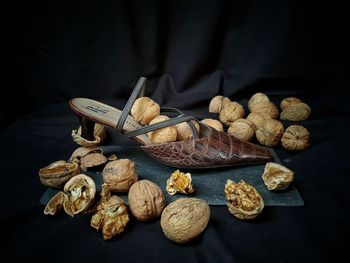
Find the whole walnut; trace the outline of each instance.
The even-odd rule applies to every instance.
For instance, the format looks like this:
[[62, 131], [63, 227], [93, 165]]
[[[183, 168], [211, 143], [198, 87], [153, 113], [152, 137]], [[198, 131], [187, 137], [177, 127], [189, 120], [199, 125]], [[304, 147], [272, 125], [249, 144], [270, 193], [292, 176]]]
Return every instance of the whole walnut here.
[[296, 121], [303, 121], [307, 119], [310, 115], [311, 114], [311, 110], [309, 106], [307, 104], [300, 102], [302, 103], [299, 103], [293, 104], [283, 109], [280, 116], [281, 120]]
[[199, 236], [206, 228], [210, 218], [210, 210], [209, 206], [206, 201], [200, 199], [194, 198], [180, 198], [175, 201], [169, 204], [164, 210], [161, 216], [161, 227], [166, 237], [175, 242], [180, 243], [185, 243]]
[[289, 97], [284, 99], [283, 99], [280, 104], [280, 107], [282, 111], [287, 107], [293, 104], [301, 103], [302, 102], [299, 98], [293, 97]]
[[[176, 125], [175, 125], [177, 133], [177, 140], [179, 141], [184, 140], [188, 140], [193, 138], [193, 134], [191, 129], [188, 123], [187, 122], [183, 122]], [[199, 125], [196, 121], [192, 121], [192, 122], [195, 127], [198, 132], [199, 130]]]
[[258, 112], [252, 112], [247, 116], [247, 120], [251, 121], [255, 126], [256, 128], [261, 127], [265, 119], [271, 119], [270, 115], [266, 114], [268, 113]]
[[209, 107], [209, 112], [214, 113], [219, 113], [221, 110], [223, 102], [224, 97], [220, 95], [213, 97], [210, 102]]
[[165, 206], [165, 198], [161, 189], [154, 183], [148, 180], [141, 180], [136, 182], [130, 187], [128, 195], [129, 206], [132, 213], [139, 221], [148, 221], [160, 217], [161, 214]]
[[261, 92], [254, 94], [250, 99], [248, 102], [248, 108], [251, 112], [255, 111], [253, 110], [255, 106], [255, 105], [261, 102], [265, 102], [269, 101], [269, 100], [268, 96], [263, 93], [259, 93]]
[[148, 97], [139, 97], [134, 103], [131, 109], [131, 114], [137, 122], [143, 125], [149, 124], [153, 119], [159, 115], [160, 115], [160, 108], [159, 104], [158, 104], [150, 98]]
[[135, 163], [128, 159], [120, 159], [112, 161], [107, 163], [102, 172], [104, 182], [108, 187], [111, 191], [118, 192], [127, 192], [133, 183], [134, 183], [138, 180], [138, 176], [136, 172]]
[[279, 114], [278, 108], [272, 103], [274, 102], [268, 101], [262, 101], [264, 102], [260, 102], [256, 104], [255, 104], [252, 110], [252, 112], [261, 113], [269, 114], [270, 118], [274, 119], [278, 118]]
[[213, 119], [207, 118], [202, 120], [201, 121], [201, 122], [219, 131], [223, 131], [224, 129], [222, 123], [220, 121]]
[[[157, 144], [172, 142], [177, 140], [177, 130], [175, 126], [169, 126], [164, 128], [158, 129], [147, 134], [149, 137], [152, 143]], [[148, 124], [153, 124], [161, 122], [169, 119], [170, 118], [164, 115], [160, 115], [156, 117]]]
[[250, 121], [246, 119], [238, 119], [232, 123], [228, 129], [228, 134], [232, 135], [242, 140], [246, 141], [250, 141], [253, 137], [255, 133], [256, 128], [254, 124]]
[[299, 125], [290, 125], [283, 134], [281, 139], [282, 145], [286, 150], [291, 151], [300, 151], [304, 150], [310, 146], [310, 134], [308, 130], [304, 127]]
[[222, 110], [220, 112], [219, 118], [222, 123], [228, 127], [233, 122], [238, 119], [242, 118], [244, 115], [244, 109], [242, 105], [236, 102], [232, 102], [228, 100], [223, 100]]
[[256, 137], [261, 144], [270, 147], [276, 146], [280, 141], [282, 135], [284, 131], [284, 129], [283, 125], [280, 121], [272, 119], [268, 119], [263, 122], [263, 123], [262, 127], [259, 127], [256, 131]]

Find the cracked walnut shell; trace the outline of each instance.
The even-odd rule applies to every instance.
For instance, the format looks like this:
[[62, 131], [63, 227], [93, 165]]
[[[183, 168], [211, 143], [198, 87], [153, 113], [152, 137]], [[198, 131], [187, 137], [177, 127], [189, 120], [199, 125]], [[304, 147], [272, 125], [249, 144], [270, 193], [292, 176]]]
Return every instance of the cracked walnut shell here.
[[219, 121], [215, 119], [206, 118], [206, 119], [201, 120], [200, 122], [217, 130], [218, 131], [224, 131], [223, 124]]
[[238, 218], [243, 220], [248, 219], [252, 219], [256, 217], [263, 211], [264, 205], [263, 199], [253, 186], [247, 183], [242, 180], [238, 183], [236, 183], [228, 178], [225, 185], [225, 191], [228, 209], [231, 214]]
[[[161, 128], [148, 133], [147, 134], [150, 139], [154, 144], [158, 144], [176, 141], [177, 139], [177, 130], [175, 126], [169, 126], [167, 127]], [[170, 118], [164, 115], [160, 115], [156, 117], [148, 124], [152, 124], [161, 122], [169, 119]]]
[[159, 104], [158, 104], [150, 98], [148, 97], [141, 97], [137, 99], [136, 100], [131, 109], [131, 114], [137, 122], [143, 125], [148, 125], [153, 119], [159, 115], [160, 115], [160, 108]]
[[55, 215], [60, 212], [60, 211], [62, 208], [65, 196], [65, 194], [61, 191], [60, 191], [54, 196], [53, 196], [47, 204], [44, 210], [44, 214], [47, 215]]
[[280, 164], [272, 162], [268, 162], [265, 167], [262, 177], [265, 184], [269, 190], [283, 190], [287, 189], [290, 184], [294, 179], [294, 172]]
[[256, 137], [261, 144], [269, 147], [273, 147], [277, 145], [280, 141], [280, 139], [284, 131], [284, 129], [283, 125], [280, 121], [273, 119], [266, 119], [263, 123], [262, 127], [259, 127], [256, 131]]
[[291, 151], [301, 151], [307, 149], [310, 145], [310, 134], [308, 130], [304, 127], [299, 125], [290, 125], [283, 134], [281, 139], [282, 145], [286, 150]]
[[219, 118], [222, 123], [228, 127], [233, 122], [238, 119], [242, 118], [244, 115], [244, 109], [242, 105], [236, 102], [232, 102], [229, 100], [223, 100], [223, 104], [222, 109], [220, 112]]
[[128, 159], [120, 159], [107, 163], [102, 172], [103, 180], [108, 187], [111, 191], [120, 192], [127, 192], [133, 183], [138, 180], [138, 176], [136, 172], [135, 163]]
[[64, 186], [65, 198], [63, 205], [65, 211], [68, 215], [73, 216], [79, 213], [87, 210], [93, 203], [96, 191], [96, 186], [94, 181], [88, 176], [84, 174], [80, 174], [71, 178]]
[[178, 192], [184, 194], [189, 194], [194, 193], [195, 189], [193, 186], [192, 182], [192, 178], [190, 173], [184, 173], [177, 170], [172, 173], [170, 178], [167, 181], [166, 185], [166, 189], [169, 195], [174, 195]]
[[106, 134], [106, 130], [104, 126], [96, 123], [94, 127], [93, 135], [94, 139], [93, 141], [90, 141], [86, 139], [81, 136], [81, 126], [79, 126], [78, 130], [72, 130], [71, 136], [76, 143], [81, 146], [95, 146], [101, 144], [105, 138]]
[[39, 170], [39, 176], [41, 183], [49, 187], [60, 188], [62, 188], [67, 181], [72, 177], [78, 174], [80, 171], [79, 165], [75, 163], [68, 163], [65, 161], [61, 160], [53, 163]]
[[166, 237], [175, 242], [180, 243], [185, 243], [199, 236], [206, 228], [208, 224], [210, 217], [210, 210], [209, 206], [206, 201], [200, 199], [194, 198], [180, 198], [175, 201], [169, 204], [164, 210], [161, 216], [161, 227]]
[[301, 103], [303, 102], [299, 103], [293, 104], [283, 109], [280, 116], [281, 120], [296, 121], [303, 121], [307, 119], [310, 115], [311, 114], [311, 110], [309, 106], [305, 103]]
[[160, 217], [161, 214], [165, 206], [165, 198], [162, 191], [159, 186], [152, 182], [148, 180], [141, 180], [136, 182], [130, 187], [128, 195], [129, 206], [132, 213], [138, 221], [148, 221]]
[[121, 234], [124, 230], [126, 226], [129, 221], [129, 217], [126, 206], [123, 199], [117, 196], [113, 195], [111, 196], [107, 186], [102, 186], [101, 198], [101, 202], [97, 207], [97, 212], [92, 217], [90, 223], [91, 227], [95, 228], [97, 231], [102, 230], [103, 237], [104, 241], [110, 239], [117, 234]]
[[227, 133], [236, 137], [237, 138], [241, 139], [239, 140], [249, 141], [252, 139], [255, 133], [256, 128], [254, 124], [250, 121], [246, 119], [238, 119], [232, 123], [228, 129]]

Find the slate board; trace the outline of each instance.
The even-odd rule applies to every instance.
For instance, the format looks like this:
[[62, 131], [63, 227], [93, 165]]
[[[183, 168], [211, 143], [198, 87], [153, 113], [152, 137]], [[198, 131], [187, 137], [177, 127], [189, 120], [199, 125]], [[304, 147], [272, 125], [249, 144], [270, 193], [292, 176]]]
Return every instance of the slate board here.
[[[224, 186], [227, 179], [236, 181], [243, 180], [255, 187], [262, 197], [266, 206], [301, 206], [305, 203], [296, 188], [292, 185], [286, 190], [278, 192], [272, 192], [268, 190], [263, 181], [261, 176], [266, 165], [262, 165], [254, 165], [226, 168], [219, 168], [196, 170], [191, 170], [179, 169], [183, 172], [190, 172], [196, 192], [190, 196], [206, 200], [211, 205], [226, 205], [226, 201], [224, 191]], [[169, 203], [185, 195], [177, 194], [171, 197], [166, 191], [166, 181], [176, 168], [171, 167], [161, 164], [150, 157], [138, 147], [102, 146], [105, 155], [117, 154], [118, 159], [127, 158], [133, 160], [136, 164], [136, 169], [139, 176], [139, 180], [143, 179], [147, 179], [154, 182], [163, 190], [167, 203]], [[101, 185], [103, 181], [101, 172], [86, 171], [85, 174], [93, 178], [96, 184], [98, 193], [101, 189]], [[48, 188], [44, 193], [40, 200], [45, 206], [48, 202], [58, 191], [58, 189]], [[276, 163], [281, 163], [277, 155], [274, 150], [269, 148], [273, 155]], [[127, 202], [127, 194], [117, 194], [120, 196]]]

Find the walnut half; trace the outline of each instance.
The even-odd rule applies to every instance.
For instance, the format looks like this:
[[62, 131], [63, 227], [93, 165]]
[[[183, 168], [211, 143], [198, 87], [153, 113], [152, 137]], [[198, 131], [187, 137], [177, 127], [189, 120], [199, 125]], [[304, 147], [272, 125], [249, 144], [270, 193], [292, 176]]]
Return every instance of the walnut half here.
[[265, 184], [269, 190], [285, 190], [291, 183], [294, 179], [294, 172], [280, 164], [272, 162], [268, 162], [265, 167], [262, 177]]

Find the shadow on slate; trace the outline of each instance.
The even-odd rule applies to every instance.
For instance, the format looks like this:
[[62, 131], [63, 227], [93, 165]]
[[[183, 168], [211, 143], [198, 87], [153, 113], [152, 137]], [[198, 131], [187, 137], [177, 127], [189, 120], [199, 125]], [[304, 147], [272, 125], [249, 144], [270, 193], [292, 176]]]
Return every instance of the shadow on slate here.
[[[261, 176], [264, 170], [265, 164], [262, 165], [254, 165], [226, 168], [219, 168], [196, 170], [187, 170], [181, 169], [182, 172], [190, 172], [192, 176], [193, 184], [196, 190], [190, 197], [195, 197], [205, 200], [211, 205], [226, 205], [224, 186], [227, 179], [236, 181], [243, 180], [255, 187], [262, 197], [266, 206], [300, 206], [304, 205], [303, 200], [294, 185], [286, 190], [278, 192], [272, 192], [268, 190], [263, 181]], [[168, 203], [186, 195], [178, 194], [171, 196], [166, 192], [166, 182], [175, 168], [164, 165], [156, 161], [150, 157], [138, 147], [102, 146], [105, 156], [109, 156], [112, 154], [116, 154], [119, 160], [125, 158], [130, 159], [136, 163], [136, 170], [140, 180], [147, 179], [157, 184], [162, 190]], [[103, 181], [101, 172], [96, 172], [88, 171], [84, 173], [93, 178], [96, 184], [97, 191], [100, 192]], [[46, 206], [47, 202], [59, 191], [56, 189], [48, 188], [39, 201]], [[269, 148], [273, 155], [275, 162], [281, 163], [277, 155], [274, 150]], [[127, 194], [117, 194], [120, 196], [127, 202]]]

